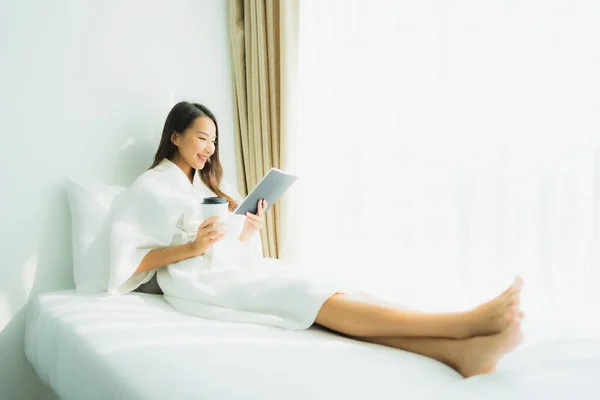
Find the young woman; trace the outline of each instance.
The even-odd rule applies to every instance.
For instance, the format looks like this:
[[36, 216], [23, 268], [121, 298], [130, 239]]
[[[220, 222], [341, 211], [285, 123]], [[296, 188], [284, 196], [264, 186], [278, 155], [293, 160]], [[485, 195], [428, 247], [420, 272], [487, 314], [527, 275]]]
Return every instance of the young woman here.
[[523, 316], [519, 304], [522, 281], [518, 279], [498, 297], [467, 312], [445, 313], [422, 313], [385, 305], [381, 301], [362, 295], [355, 290], [313, 280], [279, 261], [262, 257], [258, 233], [264, 224], [265, 201], [259, 201], [257, 215], [238, 216], [230, 212], [225, 223], [215, 217], [201, 221], [201, 202], [204, 197], [225, 197], [229, 203], [229, 210], [233, 211], [241, 199], [234, 187], [223, 182], [218, 147], [219, 132], [216, 117], [204, 105], [182, 102], [174, 106], [167, 117], [153, 166], [138, 178], [115, 209], [111, 227], [109, 293], [118, 294], [138, 290], [160, 292], [174, 308], [184, 313], [215, 319], [271, 325], [287, 329], [306, 329], [315, 323], [343, 335], [420, 354], [440, 361], [450, 366], [466, 377], [491, 372], [500, 358], [518, 345], [522, 339], [520, 320]]

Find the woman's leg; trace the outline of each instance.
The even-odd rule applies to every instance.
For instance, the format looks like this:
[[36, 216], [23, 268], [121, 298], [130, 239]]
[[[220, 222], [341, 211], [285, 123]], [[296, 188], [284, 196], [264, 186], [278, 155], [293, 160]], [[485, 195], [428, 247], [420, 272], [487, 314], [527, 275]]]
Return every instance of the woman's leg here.
[[356, 339], [408, 351], [435, 359], [453, 368], [465, 377], [492, 372], [500, 358], [517, 347], [522, 342], [522, 335], [519, 321], [515, 321], [502, 332], [494, 335], [477, 337], [466, 339], [417, 338], [383, 337], [356, 338]]
[[430, 313], [407, 311], [372, 303], [363, 302], [342, 294], [337, 294], [328, 299], [321, 308], [316, 319], [316, 323], [334, 331], [354, 337], [440, 337], [460, 339], [476, 336], [493, 334], [503, 331], [510, 323], [523, 316], [519, 308], [520, 292], [522, 285], [522, 281], [519, 277], [507, 290], [492, 300], [483, 304], [471, 311], [451, 313]]

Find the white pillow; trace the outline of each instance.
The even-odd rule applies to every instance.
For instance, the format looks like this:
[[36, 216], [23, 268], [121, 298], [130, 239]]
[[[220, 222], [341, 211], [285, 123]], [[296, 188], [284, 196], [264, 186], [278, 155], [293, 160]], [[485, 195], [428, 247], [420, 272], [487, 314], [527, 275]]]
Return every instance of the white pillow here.
[[[108, 280], [108, 235], [106, 231], [108, 227], [108, 216], [113, 202], [123, 191], [124, 187], [95, 184], [81, 184], [72, 180], [68, 180], [66, 185], [70, 210], [72, 218], [72, 235], [73, 273], [77, 292], [83, 294], [101, 293], [107, 290]], [[101, 260], [106, 259], [106, 263]]]

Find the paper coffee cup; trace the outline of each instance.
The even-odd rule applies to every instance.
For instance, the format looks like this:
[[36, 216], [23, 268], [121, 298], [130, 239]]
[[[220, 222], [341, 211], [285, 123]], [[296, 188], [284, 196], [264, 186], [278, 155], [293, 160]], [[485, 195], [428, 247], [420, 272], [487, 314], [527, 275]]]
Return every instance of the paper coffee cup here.
[[[225, 197], [208, 197], [203, 199], [201, 206], [203, 221], [207, 219], [216, 216], [220, 217], [217, 223], [226, 224], [229, 210], [229, 205]], [[222, 251], [220, 248], [219, 243], [216, 243], [207, 250], [206, 254], [212, 257], [213, 261], [218, 259]], [[221, 232], [226, 232], [226, 227], [225, 225], [221, 230]]]
[[229, 204], [225, 198], [221, 197], [208, 197], [204, 198], [201, 204], [202, 220], [204, 221], [209, 218], [216, 216], [220, 217], [217, 223], [222, 223], [226, 224], [228, 216]]

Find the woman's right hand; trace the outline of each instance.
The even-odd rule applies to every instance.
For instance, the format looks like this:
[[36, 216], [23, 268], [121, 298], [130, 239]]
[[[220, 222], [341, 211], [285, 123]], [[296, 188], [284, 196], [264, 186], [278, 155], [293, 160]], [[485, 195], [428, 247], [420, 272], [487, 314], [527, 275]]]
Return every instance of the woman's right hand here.
[[194, 256], [198, 256], [204, 254], [211, 245], [219, 241], [224, 237], [226, 233], [224, 229], [227, 224], [218, 222], [219, 218], [217, 215], [206, 220], [199, 226], [197, 235], [194, 241], [190, 242]]

